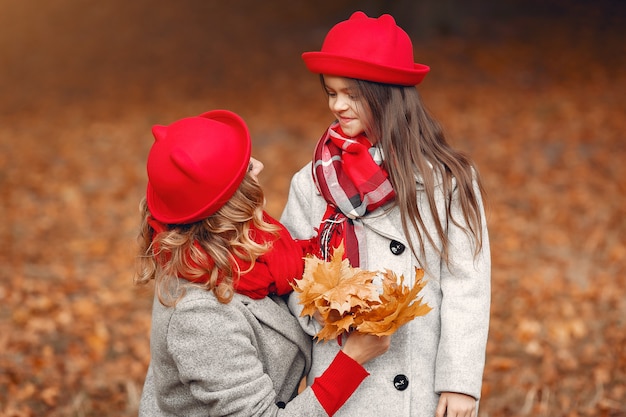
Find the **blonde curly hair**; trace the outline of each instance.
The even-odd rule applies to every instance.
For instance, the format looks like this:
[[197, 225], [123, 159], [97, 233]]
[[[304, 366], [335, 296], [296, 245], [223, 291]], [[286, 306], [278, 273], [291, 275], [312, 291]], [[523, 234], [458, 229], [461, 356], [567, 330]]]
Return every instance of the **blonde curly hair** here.
[[[235, 193], [228, 202], [215, 213], [207, 218], [191, 224], [168, 224], [166, 232], [158, 233], [150, 226], [148, 221], [151, 216], [145, 196], [140, 203], [141, 223], [138, 237], [139, 249], [135, 279], [135, 284], [146, 284], [154, 279], [156, 296], [164, 306], [174, 306], [185, 293], [185, 288], [190, 285], [201, 286], [208, 291], [212, 291], [220, 302], [227, 303], [234, 297], [234, 286], [239, 275], [248, 271], [254, 267], [255, 260], [270, 249], [271, 243], [257, 243], [249, 237], [249, 233], [252, 223], [257, 230], [278, 235], [278, 227], [263, 220], [264, 194], [261, 187], [250, 175], [246, 175]], [[198, 279], [204, 275], [210, 278], [199, 283], [181, 284], [178, 276], [184, 276], [191, 280]], [[235, 257], [250, 263], [249, 270], [239, 271]]]

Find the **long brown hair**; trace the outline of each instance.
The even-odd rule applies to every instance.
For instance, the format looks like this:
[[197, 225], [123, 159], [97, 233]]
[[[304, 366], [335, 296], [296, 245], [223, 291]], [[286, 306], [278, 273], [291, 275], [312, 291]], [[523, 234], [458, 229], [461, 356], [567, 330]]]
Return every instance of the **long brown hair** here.
[[278, 234], [278, 227], [263, 221], [264, 194], [259, 184], [247, 174], [231, 199], [215, 213], [207, 218], [194, 223], [167, 225], [167, 231], [157, 234], [147, 221], [151, 215], [144, 197], [140, 204], [142, 220], [138, 237], [139, 245], [138, 267], [135, 278], [136, 283], [145, 284], [154, 279], [156, 293], [161, 303], [167, 306], [175, 305], [184, 294], [185, 286], [181, 286], [177, 277], [199, 278], [205, 275], [210, 278], [202, 284], [195, 284], [213, 292], [220, 302], [227, 303], [233, 298], [235, 281], [241, 272], [232, 268], [237, 266], [234, 256], [251, 263], [250, 270], [258, 257], [268, 251], [270, 244], [259, 244], [250, 239], [249, 232], [251, 223], [260, 230]]
[[[450, 221], [464, 230], [474, 241], [476, 256], [482, 247], [483, 222], [481, 200], [484, 190], [478, 171], [468, 157], [450, 146], [440, 125], [427, 111], [416, 88], [378, 83], [354, 79], [347, 79], [363, 106], [366, 134], [384, 153], [384, 165], [396, 194], [394, 205], [399, 207], [403, 230], [407, 238], [411, 227], [418, 236], [421, 256], [425, 255], [425, 240], [437, 249], [445, 262], [449, 263], [449, 243], [446, 233], [446, 226]], [[423, 215], [419, 212], [417, 202], [416, 178], [421, 178], [428, 205], [436, 227], [436, 236], [425, 227]], [[435, 202], [435, 190], [440, 182], [445, 198], [445, 219], [440, 217]], [[463, 219], [455, 219], [452, 214], [453, 195], [457, 197]], [[409, 245], [414, 255], [419, 259], [414, 243], [408, 238]], [[441, 248], [435, 244], [435, 238], [441, 240]]]

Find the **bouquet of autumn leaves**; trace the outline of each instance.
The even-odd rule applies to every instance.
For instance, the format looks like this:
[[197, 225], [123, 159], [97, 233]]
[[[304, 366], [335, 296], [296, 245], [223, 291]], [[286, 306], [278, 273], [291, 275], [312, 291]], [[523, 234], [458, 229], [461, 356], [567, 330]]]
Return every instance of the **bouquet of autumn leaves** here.
[[305, 270], [302, 278], [293, 284], [294, 290], [300, 294], [300, 304], [304, 306], [300, 316], [313, 316], [317, 311], [325, 324], [316, 336], [318, 340], [326, 341], [335, 339], [345, 331], [355, 331], [365, 334], [372, 334], [381, 336], [393, 334], [401, 326], [417, 317], [427, 314], [432, 308], [422, 302], [422, 298], [417, 298], [418, 294], [427, 283], [423, 281], [424, 271], [416, 267], [415, 283], [411, 289], [404, 285], [404, 276], [400, 276], [399, 283], [395, 273], [388, 270], [382, 273], [352, 268], [347, 259], [342, 260], [344, 249], [342, 244], [335, 251], [330, 261], [325, 261], [313, 256], [305, 257]]

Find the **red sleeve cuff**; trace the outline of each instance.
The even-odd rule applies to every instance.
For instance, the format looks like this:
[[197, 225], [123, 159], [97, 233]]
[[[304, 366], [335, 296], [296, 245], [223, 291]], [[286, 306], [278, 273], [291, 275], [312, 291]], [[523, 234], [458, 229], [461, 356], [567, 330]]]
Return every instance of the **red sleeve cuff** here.
[[315, 379], [311, 387], [315, 394], [318, 400], [329, 416], [332, 416], [347, 400], [369, 374], [361, 365], [343, 352], [339, 351], [332, 362], [323, 374]]

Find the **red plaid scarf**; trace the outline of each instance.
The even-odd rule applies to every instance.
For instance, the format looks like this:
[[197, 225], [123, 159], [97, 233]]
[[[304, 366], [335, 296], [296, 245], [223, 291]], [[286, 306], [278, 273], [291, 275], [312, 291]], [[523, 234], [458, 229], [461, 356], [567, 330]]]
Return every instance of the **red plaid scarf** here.
[[[307, 242], [294, 241], [284, 226], [264, 212], [264, 221], [279, 226], [279, 235], [276, 239], [272, 234], [258, 230], [252, 226], [250, 230], [250, 237], [259, 244], [268, 241], [273, 241], [271, 250], [257, 258], [254, 267], [249, 272], [236, 276], [234, 280], [234, 287], [236, 292], [254, 299], [260, 299], [270, 294], [284, 295], [292, 291], [291, 283], [294, 278], [301, 278], [304, 270], [303, 251], [304, 246]], [[168, 230], [167, 226], [151, 217], [147, 221], [155, 231], [155, 235]], [[245, 271], [250, 267], [250, 263], [234, 256], [237, 265], [233, 265], [233, 273], [237, 274], [237, 271]], [[179, 277], [195, 283], [206, 283], [209, 275], [206, 274], [199, 278], [194, 278], [183, 276]], [[187, 262], [193, 266], [197, 266], [191, 259], [187, 254]], [[212, 262], [210, 258], [206, 269], [212, 269]], [[197, 249], [203, 250], [199, 243], [193, 242]], [[154, 251], [159, 251], [157, 246]]]
[[320, 139], [314, 152], [313, 178], [319, 191], [328, 204], [327, 208], [319, 228], [320, 255], [328, 261], [332, 249], [338, 247], [343, 240], [347, 258], [353, 267], [366, 267], [359, 264], [365, 259], [365, 243], [363, 226], [359, 218], [394, 199], [395, 193], [389, 180], [387, 172], [379, 165], [383, 162], [378, 148], [372, 146], [368, 139], [363, 135], [351, 138], [345, 136], [340, 127], [338, 122], [334, 122]]

